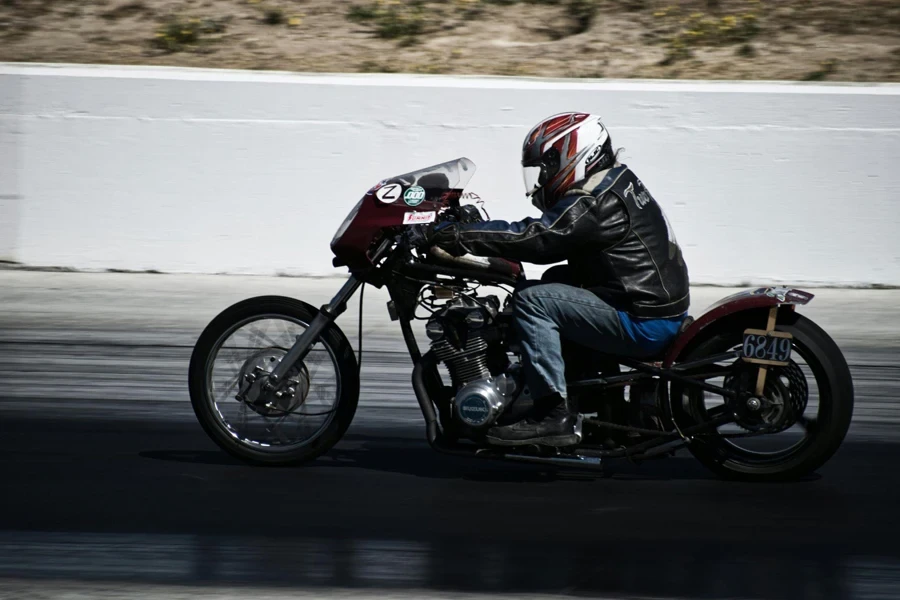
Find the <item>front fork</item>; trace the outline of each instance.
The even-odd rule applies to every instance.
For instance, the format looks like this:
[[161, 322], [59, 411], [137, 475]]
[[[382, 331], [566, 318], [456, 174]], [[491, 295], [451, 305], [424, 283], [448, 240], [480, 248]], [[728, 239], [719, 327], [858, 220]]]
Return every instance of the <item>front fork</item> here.
[[[330, 302], [321, 308], [319, 313], [309, 325], [305, 332], [299, 336], [289, 351], [267, 378], [264, 386], [265, 390], [270, 392], [275, 390], [283, 384], [283, 380], [299, 361], [304, 359], [323, 331], [335, 321], [337, 317], [345, 311], [347, 302], [364, 282], [351, 273], [350, 277]], [[372, 253], [370, 257], [372, 264], [376, 264], [383, 258], [388, 255], [395, 240], [390, 237], [384, 237], [379, 245]]]
[[305, 331], [297, 339], [289, 351], [269, 375], [269, 383], [273, 388], [277, 386], [291, 369], [300, 361], [304, 359], [323, 331], [334, 322], [336, 318], [346, 310], [347, 302], [359, 288], [363, 282], [352, 275], [329, 303], [323, 306]]
[[329, 303], [323, 306], [304, 332], [298, 336], [295, 342], [284, 357], [276, 366], [272, 372], [263, 377], [255, 378], [247, 390], [241, 396], [241, 400], [254, 404], [259, 404], [269, 395], [288, 383], [290, 379], [285, 380], [286, 376], [293, 370], [295, 365], [302, 361], [307, 355], [324, 330], [334, 322], [336, 318], [346, 310], [347, 302], [364, 282], [352, 275]]

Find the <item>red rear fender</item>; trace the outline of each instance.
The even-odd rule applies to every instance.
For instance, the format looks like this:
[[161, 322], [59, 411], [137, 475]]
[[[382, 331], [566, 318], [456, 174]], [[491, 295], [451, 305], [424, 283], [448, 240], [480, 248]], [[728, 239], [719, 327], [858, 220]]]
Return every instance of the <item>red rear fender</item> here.
[[675, 341], [666, 354], [664, 361], [666, 367], [671, 366], [687, 345], [705, 328], [727, 316], [744, 311], [781, 305], [805, 305], [815, 296], [811, 293], [793, 288], [779, 287], [771, 287], [742, 291], [721, 299], [701, 313]]

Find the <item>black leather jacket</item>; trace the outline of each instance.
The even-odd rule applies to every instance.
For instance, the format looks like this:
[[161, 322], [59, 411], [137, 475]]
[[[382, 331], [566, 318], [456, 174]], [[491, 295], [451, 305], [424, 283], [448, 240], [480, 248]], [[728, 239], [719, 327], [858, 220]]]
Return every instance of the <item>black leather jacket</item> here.
[[625, 165], [597, 173], [570, 189], [555, 206], [539, 219], [529, 218], [513, 223], [497, 220], [460, 225], [457, 231], [459, 250], [478, 256], [494, 256], [538, 264], [549, 264], [567, 261], [574, 285], [588, 289], [614, 307], [639, 318], [661, 318], [676, 317], [686, 313], [690, 303], [688, 270], [674, 235], [662, 210], [635, 174]]

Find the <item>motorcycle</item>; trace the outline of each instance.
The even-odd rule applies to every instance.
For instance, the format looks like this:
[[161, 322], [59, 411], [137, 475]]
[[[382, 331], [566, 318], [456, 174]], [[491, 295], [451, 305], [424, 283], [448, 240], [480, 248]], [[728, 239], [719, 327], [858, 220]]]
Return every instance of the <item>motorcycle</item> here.
[[[457, 257], [419, 242], [423, 225], [445, 221], [472, 222], [483, 220], [478, 206], [460, 203], [476, 165], [461, 158], [381, 181], [366, 192], [339, 227], [331, 243], [334, 266], [348, 268], [350, 276], [330, 302], [319, 308], [293, 298], [269, 295], [247, 299], [225, 309], [208, 324], [195, 344], [189, 367], [189, 388], [194, 413], [208, 436], [230, 455], [255, 464], [280, 465], [306, 463], [324, 454], [342, 438], [356, 412], [360, 387], [360, 363], [343, 331], [334, 323], [354, 294], [366, 285], [388, 289], [390, 318], [398, 323], [412, 362], [412, 387], [423, 415], [427, 442], [437, 451], [456, 455], [600, 469], [605, 459], [624, 458], [635, 462], [667, 457], [683, 447], [718, 476], [759, 481], [799, 479], [818, 469], [839, 449], [851, 423], [854, 395], [849, 366], [837, 345], [824, 330], [797, 311], [814, 299], [812, 293], [788, 287], [752, 288], [724, 298], [683, 323], [675, 340], [656, 357], [607, 356], [569, 343], [564, 351], [568, 389], [577, 406], [576, 444], [570, 447], [492, 446], [486, 440], [487, 429], [526, 417], [534, 404], [522, 374], [521, 354], [513, 325], [514, 290], [526, 280], [522, 263], [497, 258]], [[429, 346], [423, 354], [411, 324], [422, 319]]]

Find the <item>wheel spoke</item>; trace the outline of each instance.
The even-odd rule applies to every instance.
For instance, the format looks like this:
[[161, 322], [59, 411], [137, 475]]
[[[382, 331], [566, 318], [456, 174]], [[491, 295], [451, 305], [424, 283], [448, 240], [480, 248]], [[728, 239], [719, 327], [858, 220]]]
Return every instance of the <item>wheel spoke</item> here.
[[238, 432], [241, 437], [246, 436], [247, 426], [247, 406], [245, 402], [241, 402], [241, 407], [239, 412], [240, 418], [240, 428]]
[[290, 413], [287, 413], [282, 416], [278, 418], [274, 424], [266, 430], [270, 433], [274, 433], [280, 442], [285, 445], [289, 444], [289, 439], [285, 433], [282, 429], [282, 425]]
[[818, 419], [811, 419], [803, 415], [801, 415], [797, 420], [797, 424], [804, 429], [807, 435], [813, 435], [817, 433], [818, 429]]
[[240, 374], [241, 373], [237, 372], [232, 379], [222, 391], [218, 395], [217, 401], [224, 400], [228, 400], [227, 396], [229, 395], [230, 391], [234, 389], [238, 384], [240, 378]]
[[[303, 362], [306, 366], [309, 381], [311, 385], [319, 369], [328, 357], [324, 348], [320, 349], [316, 349], [316, 343], [311, 348], [307, 358]], [[317, 359], [309, 360], [309, 356], [321, 357]]]
[[299, 334], [295, 332], [292, 332], [291, 328], [288, 323], [289, 322], [281, 321], [282, 328], [282, 332], [285, 342], [284, 347], [288, 348], [292, 347], [295, 342], [297, 337], [299, 337]]
[[228, 367], [236, 365], [232, 374], [238, 373], [240, 367], [250, 356], [253, 352], [246, 350], [242, 351], [238, 348], [230, 347], [223, 347], [219, 352], [216, 358], [218, 360], [220, 355], [225, 361], [226, 359]]
[[258, 328], [252, 328], [250, 338], [255, 343], [263, 342], [267, 345], [266, 347], [276, 348], [280, 348], [281, 346], [271, 339], [267, 334], [257, 327]]

